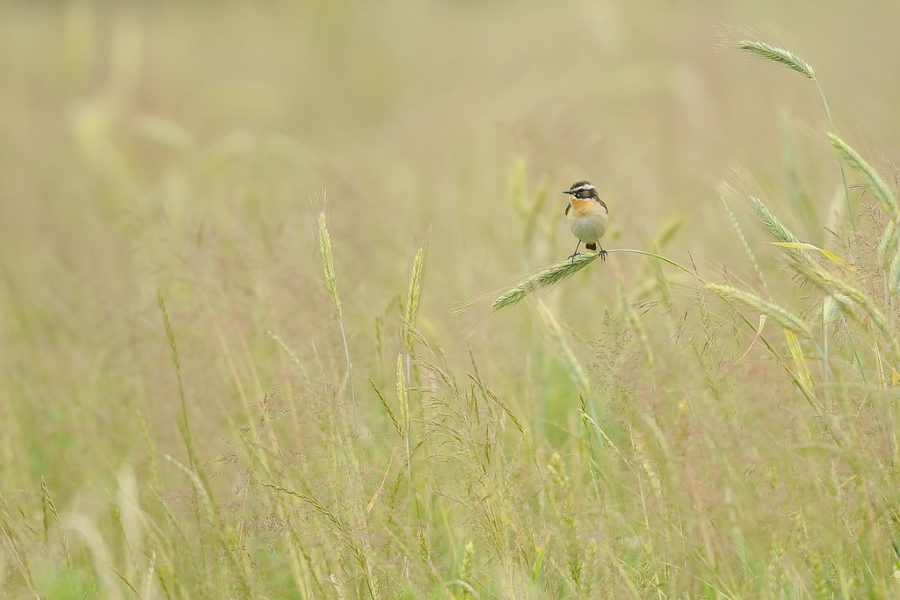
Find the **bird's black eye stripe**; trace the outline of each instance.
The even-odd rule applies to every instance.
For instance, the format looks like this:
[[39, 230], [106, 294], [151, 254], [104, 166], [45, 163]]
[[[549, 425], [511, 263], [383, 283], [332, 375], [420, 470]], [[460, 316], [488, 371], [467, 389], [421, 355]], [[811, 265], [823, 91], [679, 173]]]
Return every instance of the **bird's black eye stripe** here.
[[592, 198], [596, 193], [593, 185], [586, 181], [579, 181], [572, 185], [572, 187], [566, 193], [570, 194], [574, 197], [579, 199]]

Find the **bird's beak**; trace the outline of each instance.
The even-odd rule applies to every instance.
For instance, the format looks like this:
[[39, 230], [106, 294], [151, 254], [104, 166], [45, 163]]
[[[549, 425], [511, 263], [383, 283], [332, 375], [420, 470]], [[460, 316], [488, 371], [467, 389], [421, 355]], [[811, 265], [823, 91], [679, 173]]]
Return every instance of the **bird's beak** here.
[[562, 193], [570, 195], [574, 194], [574, 192], [570, 190], [566, 190], [562, 192]]

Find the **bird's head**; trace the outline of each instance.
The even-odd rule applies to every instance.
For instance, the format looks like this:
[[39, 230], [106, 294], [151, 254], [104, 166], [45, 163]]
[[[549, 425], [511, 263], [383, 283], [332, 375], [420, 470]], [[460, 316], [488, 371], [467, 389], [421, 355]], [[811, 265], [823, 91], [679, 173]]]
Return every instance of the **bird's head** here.
[[565, 191], [562, 193], [570, 195], [576, 198], [585, 200], [590, 199], [599, 199], [595, 187], [589, 182], [585, 180], [581, 180], [572, 184], [569, 190]]

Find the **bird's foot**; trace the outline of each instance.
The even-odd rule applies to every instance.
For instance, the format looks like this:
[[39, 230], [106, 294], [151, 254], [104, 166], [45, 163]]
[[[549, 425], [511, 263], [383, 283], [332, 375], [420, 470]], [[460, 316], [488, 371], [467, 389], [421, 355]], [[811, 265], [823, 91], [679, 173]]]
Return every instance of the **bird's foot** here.
[[576, 257], [581, 255], [581, 253], [580, 252], [576, 252], [571, 255], [567, 258], [574, 262], [574, 260]]
[[602, 261], [605, 261], [607, 256], [608, 252], [601, 247], [598, 253]]

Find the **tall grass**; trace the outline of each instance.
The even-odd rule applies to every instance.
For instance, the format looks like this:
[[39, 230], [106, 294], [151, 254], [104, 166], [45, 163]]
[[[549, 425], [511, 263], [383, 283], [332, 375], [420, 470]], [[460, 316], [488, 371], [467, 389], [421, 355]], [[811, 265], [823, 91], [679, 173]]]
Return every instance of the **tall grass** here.
[[[801, 74], [813, 82], [816, 86], [832, 130], [830, 135], [835, 136], [835, 124], [823, 89], [811, 65], [806, 61], [793, 52], [764, 42], [753, 40], [743, 40], [737, 42], [738, 48], [779, 64], [786, 66]], [[843, 184], [845, 198], [853, 230], [856, 231], [856, 223], [845, 172], [843, 166], [843, 156], [839, 156], [839, 167]]]
[[358, 432], [358, 422], [355, 390], [353, 381], [352, 362], [344, 324], [342, 307], [337, 286], [332, 245], [327, 226], [326, 214], [323, 212], [319, 214], [318, 227], [319, 248], [324, 271], [325, 286], [336, 315], [340, 329], [345, 355], [348, 381], [353, 412], [354, 433]]
[[[605, 78], [600, 94], [571, 94], [572, 107], [514, 127], [512, 170], [506, 143], [484, 143], [499, 128], [479, 111], [491, 102], [536, 98], [554, 83], [576, 86], [595, 69], [557, 74], [566, 57], [581, 61], [594, 24], [568, 19], [563, 31], [536, 8], [407, 7], [394, 12], [329, 3], [254, 11], [225, 7], [194, 32], [160, 14], [122, 13], [105, 24], [87, 3], [73, 3], [54, 22], [43, 12], [15, 18], [22, 34], [0, 19], [6, 43], [29, 48], [29, 34], [63, 52], [71, 72], [29, 57], [28, 83], [5, 95], [3, 130], [30, 140], [28, 161], [13, 151], [0, 166], [13, 203], [0, 203], [0, 230], [10, 250], [0, 261], [0, 410], [5, 426], [0, 442], [0, 596], [46, 598], [889, 598], [898, 595], [897, 391], [900, 349], [894, 302], [900, 283], [897, 203], [890, 179], [842, 138], [826, 138], [865, 189], [855, 210], [811, 244], [806, 232], [824, 225], [780, 207], [776, 191], [722, 204], [679, 183], [681, 170], [707, 168], [679, 146], [666, 177], [665, 198], [655, 196], [656, 168], [641, 145], [605, 150], [553, 118], [596, 123], [607, 101], [633, 126], [634, 90], [614, 100], [617, 77]], [[612, 220], [606, 261], [591, 253], [565, 260], [564, 198], [549, 193], [560, 173], [598, 163]], [[459, 333], [448, 306], [514, 269], [549, 263], [493, 299], [494, 319], [468, 339]], [[503, 79], [482, 57], [503, 41], [511, 74], [528, 47], [557, 48], [520, 30], [581, 38], [575, 55], [562, 43], [550, 62], [531, 52], [540, 85]], [[744, 48], [817, 81], [811, 66], [792, 52], [750, 41]], [[34, 126], [34, 102], [45, 108], [67, 103], [71, 122]], [[235, 116], [258, 110], [259, 128], [206, 139]], [[242, 68], [264, 65], [279, 77], [272, 87], [248, 79]], [[104, 71], [88, 68], [109, 51], [114, 80], [95, 98]], [[796, 174], [817, 181], [834, 166], [796, 162]], [[328, 216], [301, 200], [328, 185]], [[668, 108], [647, 119], [649, 136], [671, 117]], [[433, 220], [427, 245], [416, 243], [415, 230]], [[476, 47], [444, 46], [448, 30]], [[92, 44], [96, 26], [109, 35], [102, 52]], [[195, 54], [192, 34], [216, 43]], [[265, 23], [250, 48], [241, 33]], [[191, 98], [191, 106], [177, 104], [169, 86]], [[353, 132], [354, 151], [334, 151]], [[143, 102], [173, 118], [148, 117]], [[265, 133], [273, 126], [303, 134]]]

